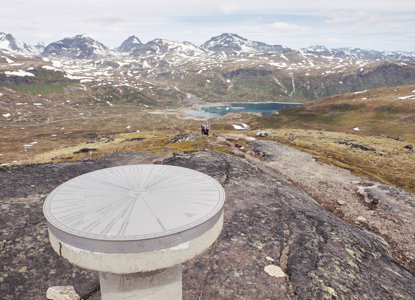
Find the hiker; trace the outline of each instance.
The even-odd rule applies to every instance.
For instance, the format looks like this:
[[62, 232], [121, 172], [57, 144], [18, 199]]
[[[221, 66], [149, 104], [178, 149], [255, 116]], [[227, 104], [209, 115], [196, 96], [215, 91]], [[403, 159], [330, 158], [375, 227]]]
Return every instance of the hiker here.
[[204, 135], [205, 135], [206, 129], [206, 128], [205, 124], [202, 124], [201, 127], [201, 134]]
[[205, 135], [209, 136], [207, 135], [209, 135], [210, 125], [208, 121], [205, 127]]

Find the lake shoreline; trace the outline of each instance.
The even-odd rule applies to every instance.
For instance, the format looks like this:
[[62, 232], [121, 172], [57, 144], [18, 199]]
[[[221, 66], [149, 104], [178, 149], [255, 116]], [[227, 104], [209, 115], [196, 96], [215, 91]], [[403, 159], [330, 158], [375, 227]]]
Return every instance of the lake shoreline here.
[[222, 116], [226, 115], [230, 113], [258, 113], [263, 116], [277, 113], [283, 110], [299, 106], [304, 104], [298, 103], [274, 102], [228, 102], [226, 103], [211, 103], [204, 105], [195, 105], [190, 108], [183, 110], [184, 113], [188, 115], [193, 115], [198, 117], [209, 118], [213, 118]]
[[212, 103], [196, 104], [190, 107], [190, 109], [195, 108], [209, 107], [224, 106], [235, 104], [268, 104], [273, 103], [285, 105], [285, 104], [304, 105], [304, 103], [298, 102], [285, 102], [272, 101], [268, 102], [218, 102]]

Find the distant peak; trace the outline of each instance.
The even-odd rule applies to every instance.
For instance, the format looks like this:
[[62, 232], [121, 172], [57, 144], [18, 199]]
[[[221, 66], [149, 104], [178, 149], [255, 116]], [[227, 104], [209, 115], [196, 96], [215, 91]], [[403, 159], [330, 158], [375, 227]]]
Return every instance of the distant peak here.
[[328, 51], [329, 49], [323, 45], [318, 44], [314, 44], [316, 45], [313, 45], [308, 48], [309, 50], [318, 51]]
[[0, 32], [0, 36], [7, 39], [14, 39], [13, 35], [12, 35], [8, 33], [6, 33]]
[[0, 33], [0, 47], [1, 49], [10, 51], [23, 53], [27, 54], [31, 54], [32, 48], [26, 44], [15, 39], [15, 38], [12, 34], [6, 33]]
[[127, 41], [138, 44], [142, 44], [141, 40], [137, 37], [134, 35], [130, 35], [132, 36], [128, 37], [126, 41]]
[[92, 39], [91, 37], [83, 33], [84, 34], [78, 34], [73, 37], [73, 38], [78, 39]]
[[131, 52], [140, 47], [143, 45], [139, 38], [134, 35], [131, 35], [118, 47], [118, 51], [125, 52]]
[[222, 33], [222, 34], [216, 37], [217, 38], [232, 38], [236, 39], [247, 40], [246, 38], [240, 36], [240, 35], [233, 33]]
[[240, 37], [238, 38], [242, 37], [238, 35], [239, 34], [233, 33], [223, 33], [219, 36], [225, 36]]
[[51, 43], [43, 50], [42, 55], [45, 56], [56, 56], [81, 59], [87, 59], [107, 56], [111, 56], [111, 52], [106, 46], [90, 37], [85, 34], [79, 34], [72, 37], [68, 37], [63, 39], [56, 42]]
[[221, 53], [225, 53], [229, 55], [237, 55], [251, 53], [256, 53], [270, 51], [281, 51], [285, 49], [282, 45], [270, 45], [260, 42], [252, 41], [238, 35], [234, 33], [224, 33], [220, 35], [213, 37], [205, 43], [201, 45], [202, 48], [216, 52]]

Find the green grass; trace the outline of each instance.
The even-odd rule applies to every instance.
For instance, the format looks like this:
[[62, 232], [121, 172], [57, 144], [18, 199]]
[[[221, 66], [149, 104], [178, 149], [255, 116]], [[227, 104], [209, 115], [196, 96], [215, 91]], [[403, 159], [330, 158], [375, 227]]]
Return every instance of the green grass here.
[[15, 86], [8, 86], [8, 88], [10, 88], [14, 90], [22, 93], [35, 94], [63, 94], [64, 92], [64, 88], [65, 88], [73, 84], [74, 83], [66, 82], [55, 82], [51, 83], [45, 83], [25, 84], [21, 83]]
[[[405, 190], [414, 193], [415, 191], [415, 154], [403, 147], [409, 142], [404, 142], [380, 136], [361, 136], [354, 134], [329, 131], [284, 128], [271, 130], [275, 136], [274, 139], [281, 143], [294, 147], [317, 156], [318, 160], [338, 166], [349, 170], [359, 175], [375, 179], [379, 181]], [[377, 151], [365, 151], [358, 149], [354, 149], [347, 145], [336, 143], [339, 141], [351, 141], [354, 143], [375, 148]]]
[[[334, 96], [323, 99], [281, 112], [279, 115], [271, 115], [256, 119], [252, 122], [255, 127], [260, 128], [288, 128], [311, 129], [322, 129], [340, 132], [352, 132], [355, 126], [359, 127], [360, 131], [355, 133], [362, 135], [367, 135], [382, 134], [387, 136], [396, 138], [398, 136], [405, 137], [411, 141], [415, 141], [415, 100], [398, 100], [398, 97], [404, 95], [410, 95], [415, 86], [402, 86], [395, 88], [382, 88], [368, 91], [361, 94], [347, 94]], [[362, 98], [368, 98], [363, 101]]]

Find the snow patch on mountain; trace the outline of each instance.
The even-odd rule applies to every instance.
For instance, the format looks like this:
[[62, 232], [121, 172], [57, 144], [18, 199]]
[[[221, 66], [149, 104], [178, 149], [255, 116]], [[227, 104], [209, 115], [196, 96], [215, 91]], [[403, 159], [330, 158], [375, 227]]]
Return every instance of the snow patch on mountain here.
[[59, 72], [63, 72], [61, 70], [51, 66], [45, 65], [41, 67], [46, 70], [50, 70]]
[[397, 98], [400, 100], [415, 99], [415, 95], [409, 95], [407, 96], [403, 96]]
[[206, 52], [206, 51], [188, 42], [179, 42], [171, 41], [163, 39], [154, 39], [133, 52], [133, 56], [142, 56], [145, 54], [153, 54], [160, 55], [169, 53], [171, 54], [182, 55], [183, 57], [196, 56], [203, 56]]
[[24, 70], [20, 70], [16, 71], [5, 71], [5, 74], [8, 76], [18, 76], [23, 77], [25, 76], [34, 77], [35, 75], [29, 72], [23, 71]]

